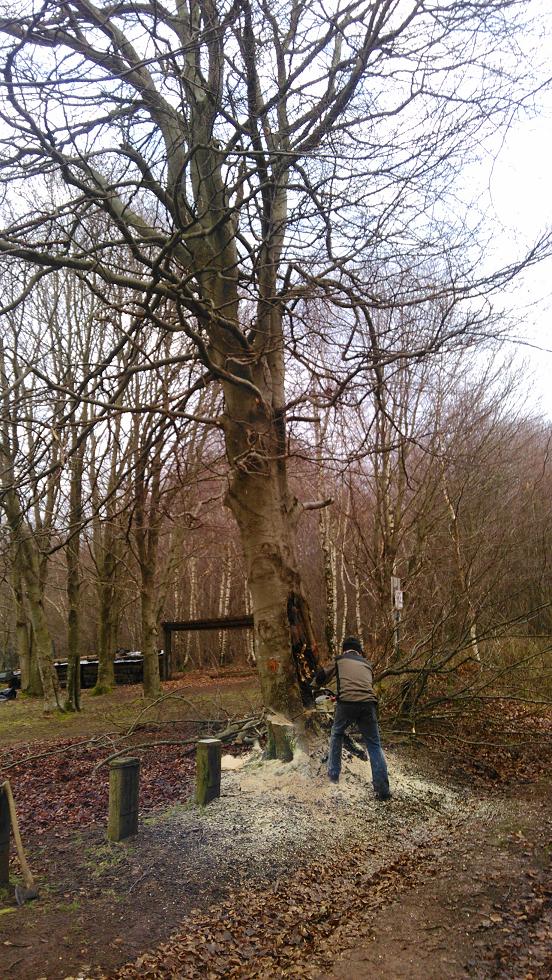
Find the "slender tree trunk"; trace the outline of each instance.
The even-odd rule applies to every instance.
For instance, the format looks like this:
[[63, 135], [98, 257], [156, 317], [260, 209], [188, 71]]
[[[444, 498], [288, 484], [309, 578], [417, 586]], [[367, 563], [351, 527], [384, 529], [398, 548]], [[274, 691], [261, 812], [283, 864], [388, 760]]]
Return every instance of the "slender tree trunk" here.
[[31, 696], [43, 698], [44, 693], [36, 653], [36, 649], [32, 624], [29, 629], [29, 644], [30, 666], [30, 671], [28, 692]]
[[[342, 601], [341, 610], [341, 619], [339, 633], [337, 637], [338, 649], [340, 649], [344, 638], [348, 632], [348, 599], [346, 565], [345, 553], [348, 525], [345, 497], [341, 497], [341, 512], [336, 531], [336, 541], [334, 545], [334, 563], [339, 565], [339, 583], [341, 590]], [[336, 556], [339, 548], [339, 558]]]
[[81, 573], [80, 566], [80, 531], [82, 520], [82, 490], [83, 456], [82, 450], [74, 447], [71, 459], [70, 508], [69, 519], [69, 538], [66, 551], [68, 614], [68, 659], [67, 686], [65, 706], [66, 710], [80, 711], [80, 616]]
[[454, 548], [456, 567], [461, 590], [463, 594], [467, 609], [470, 638], [470, 645], [472, 649], [474, 658], [478, 662], [480, 662], [480, 653], [478, 643], [477, 614], [472, 600], [471, 579], [470, 572], [467, 568], [463, 553], [460, 531], [458, 524], [458, 516], [449, 492], [443, 467], [441, 484], [444, 498], [450, 515], [449, 532]]
[[112, 689], [115, 683], [114, 670], [113, 623], [114, 610], [113, 605], [114, 593], [115, 559], [113, 552], [113, 543], [108, 534], [108, 540], [103, 542], [100, 547], [105, 548], [104, 553], [97, 560], [98, 572], [100, 577], [99, 586], [99, 601], [98, 658], [98, 672], [96, 684], [92, 693], [98, 695], [106, 693]]
[[26, 604], [33, 633], [33, 645], [42, 687], [45, 713], [60, 708], [59, 686], [53, 662], [53, 647], [43, 607], [43, 596], [41, 581], [40, 557], [31, 531], [24, 520], [17, 496], [12, 490], [6, 490], [4, 494], [4, 506], [19, 553], [21, 572], [26, 594]]
[[21, 571], [19, 567], [19, 560], [18, 549], [14, 547], [12, 559], [11, 578], [14, 613], [15, 643], [17, 658], [21, 672], [21, 690], [32, 695], [42, 696], [42, 690], [34, 691], [31, 684], [31, 660], [30, 629], [28, 617], [25, 608], [22, 583]]
[[159, 444], [150, 444], [151, 431], [136, 417], [134, 423], [132, 441], [133, 467], [133, 479], [132, 486], [134, 509], [132, 525], [137, 554], [140, 576], [141, 649], [143, 660], [143, 689], [145, 697], [156, 698], [161, 690], [159, 663], [156, 646], [157, 638], [157, 605], [155, 592], [158, 563], [159, 529], [160, 516], [159, 511], [161, 464], [161, 450]]
[[[189, 580], [190, 586], [188, 610], [188, 619], [193, 620], [197, 618], [197, 559], [193, 554], [189, 561]], [[195, 640], [197, 640], [197, 634], [189, 630], [186, 634], [185, 657], [183, 667], [189, 663], [192, 652], [192, 648]], [[196, 654], [197, 652], [197, 642], [196, 644]]]
[[[322, 555], [322, 563], [325, 601], [324, 606], [324, 633], [328, 657], [335, 658], [337, 648], [337, 594], [335, 550], [331, 537], [331, 518], [329, 509], [325, 507], [320, 509], [318, 519], [320, 544]], [[326, 490], [323, 467], [322, 452], [323, 435], [320, 420], [317, 416], [314, 428], [317, 448], [317, 490], [320, 501], [328, 496]], [[326, 429], [326, 423], [323, 430], [325, 435]]]
[[154, 576], [148, 568], [143, 568], [141, 582], [141, 648], [143, 659], [143, 666], [144, 672], [143, 677], [144, 695], [148, 697], [156, 697], [160, 692], [161, 688], [159, 670], [159, 661], [157, 649], [157, 630], [155, 580]]
[[354, 581], [355, 613], [355, 619], [356, 633], [360, 641], [363, 648], [364, 648], [364, 636], [361, 612], [361, 597], [360, 578], [358, 572], [358, 568], [355, 568]]
[[[256, 666], [256, 660], [254, 638], [254, 634], [249, 628], [246, 632], [246, 659], [248, 664], [252, 666]], [[245, 610], [247, 615], [251, 615], [252, 607], [251, 596], [247, 580], [245, 577], [244, 584]]]
[[[231, 588], [231, 563], [230, 559], [229, 548], [227, 547], [224, 555], [221, 580], [221, 586], [219, 596], [219, 618], [224, 618], [228, 616], [230, 602]], [[227, 630], [222, 629], [219, 633], [219, 641], [220, 645], [219, 654], [219, 665], [223, 666], [225, 663], [228, 635]]]
[[71, 581], [71, 572], [68, 564], [67, 594], [68, 598], [68, 660], [67, 683], [65, 710], [79, 711], [81, 706], [80, 701], [80, 659], [79, 642], [80, 638], [79, 617], [79, 605], [80, 583], [78, 577], [79, 571], [78, 566], [75, 570], [75, 579]]

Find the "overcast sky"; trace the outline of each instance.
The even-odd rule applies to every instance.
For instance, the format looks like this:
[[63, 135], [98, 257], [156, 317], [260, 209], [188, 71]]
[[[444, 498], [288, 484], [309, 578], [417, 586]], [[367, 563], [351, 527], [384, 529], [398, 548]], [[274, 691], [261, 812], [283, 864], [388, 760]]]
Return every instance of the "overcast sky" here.
[[[507, 258], [512, 255], [512, 246], [527, 247], [544, 231], [552, 226], [552, 91], [550, 87], [539, 96], [535, 117], [518, 119], [512, 125], [500, 150], [489, 171], [488, 188], [497, 219], [497, 249]], [[540, 400], [544, 411], [552, 421], [552, 257], [518, 279], [509, 294], [514, 310], [521, 318], [519, 329], [522, 339], [540, 349], [519, 344], [519, 353], [527, 358], [534, 376], [528, 385], [528, 400], [536, 403]], [[547, 26], [538, 46], [542, 63], [552, 75], [552, 18], [547, 10]]]

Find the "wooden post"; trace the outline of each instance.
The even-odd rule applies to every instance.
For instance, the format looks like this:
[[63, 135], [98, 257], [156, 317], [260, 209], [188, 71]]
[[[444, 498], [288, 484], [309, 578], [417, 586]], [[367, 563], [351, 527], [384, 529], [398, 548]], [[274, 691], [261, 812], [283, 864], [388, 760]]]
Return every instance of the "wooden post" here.
[[109, 811], [107, 836], [111, 841], [119, 841], [137, 833], [138, 827], [139, 769], [140, 763], [138, 758], [129, 757], [112, 760], [110, 764]]
[[10, 828], [11, 824], [8, 798], [4, 789], [0, 786], [0, 886], [9, 885], [9, 860], [10, 838]]
[[197, 741], [196, 766], [196, 802], [201, 805], [205, 805], [214, 799], [220, 797], [221, 769], [221, 757], [222, 743], [219, 739], [207, 738]]

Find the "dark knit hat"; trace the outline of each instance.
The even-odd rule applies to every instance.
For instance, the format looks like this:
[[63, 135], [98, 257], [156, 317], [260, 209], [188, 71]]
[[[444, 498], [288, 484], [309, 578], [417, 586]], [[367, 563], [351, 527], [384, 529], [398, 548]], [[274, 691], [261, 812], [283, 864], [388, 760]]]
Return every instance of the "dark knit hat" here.
[[342, 651], [350, 650], [354, 650], [360, 654], [363, 654], [362, 646], [358, 638], [354, 636], [348, 636], [343, 640], [342, 647]]

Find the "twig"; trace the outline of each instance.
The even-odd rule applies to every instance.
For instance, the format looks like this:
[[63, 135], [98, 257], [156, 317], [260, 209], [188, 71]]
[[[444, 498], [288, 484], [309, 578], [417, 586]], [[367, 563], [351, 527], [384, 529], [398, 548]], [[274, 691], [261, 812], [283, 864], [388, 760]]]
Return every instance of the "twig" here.
[[144, 706], [138, 714], [136, 718], [127, 731], [124, 737], [128, 737], [133, 734], [142, 716], [148, 711], [154, 708], [165, 701], [171, 699], [177, 699], [195, 710], [196, 706], [188, 699], [179, 694], [176, 690], [171, 692], [166, 692], [153, 701]]
[[144, 872], [141, 876], [132, 883], [128, 890], [129, 895], [137, 885], [144, 880], [147, 876], [152, 874], [154, 868], [150, 868]]
[[83, 746], [89, 745], [94, 742], [101, 742], [103, 739], [118, 735], [118, 733], [107, 733], [104, 735], [97, 735], [89, 739], [84, 740], [75, 744], [70, 744], [32, 755], [26, 757], [22, 759], [0, 767], [2, 772], [24, 764], [28, 762], [47, 757], [72, 751]]

